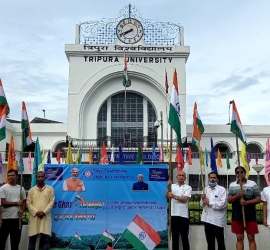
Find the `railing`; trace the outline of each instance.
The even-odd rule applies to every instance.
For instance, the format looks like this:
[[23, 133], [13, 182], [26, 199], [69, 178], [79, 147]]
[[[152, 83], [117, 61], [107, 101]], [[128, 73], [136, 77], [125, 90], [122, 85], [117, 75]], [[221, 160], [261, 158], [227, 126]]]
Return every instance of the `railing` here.
[[[190, 224], [193, 225], [198, 225], [202, 224], [201, 220], [201, 216], [203, 209], [202, 205], [201, 207], [200, 204], [200, 199], [201, 195], [199, 194], [193, 194], [189, 200], [189, 212]], [[262, 217], [262, 203], [256, 205], [256, 216], [258, 224], [263, 224]], [[227, 206], [227, 223], [228, 225], [231, 224], [232, 220], [232, 206], [233, 205], [229, 204]]]

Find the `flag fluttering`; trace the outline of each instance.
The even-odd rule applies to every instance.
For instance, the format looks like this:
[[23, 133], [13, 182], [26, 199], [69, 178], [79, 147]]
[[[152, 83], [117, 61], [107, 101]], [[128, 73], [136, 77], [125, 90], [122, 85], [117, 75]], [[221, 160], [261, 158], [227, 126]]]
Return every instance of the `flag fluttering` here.
[[6, 138], [6, 119], [7, 115], [8, 105], [5, 105], [2, 110], [0, 114], [0, 141]]
[[247, 159], [246, 150], [246, 146], [242, 141], [241, 146], [241, 151], [240, 155], [241, 161], [243, 165], [243, 166], [246, 170], [246, 177], [248, 180], [249, 176], [249, 171], [250, 173], [249, 165]]
[[34, 187], [36, 184], [36, 175], [39, 170], [40, 169], [42, 164], [42, 160], [40, 148], [39, 140], [38, 138], [36, 139], [34, 155], [33, 170], [32, 174], [31, 187]]
[[226, 161], [227, 169], [228, 171], [231, 167], [230, 166], [229, 153], [228, 151], [226, 154]]
[[122, 144], [120, 142], [119, 149], [119, 164], [124, 164], [124, 156], [122, 148]]
[[18, 172], [19, 172], [23, 173], [24, 171], [24, 166], [23, 161], [22, 154], [20, 154], [19, 167]]
[[170, 105], [169, 114], [169, 123], [175, 132], [177, 136], [177, 142], [180, 147], [182, 146], [181, 133], [181, 121], [180, 106], [179, 97], [178, 86], [177, 73], [175, 68], [174, 72], [173, 83], [172, 88]]
[[204, 127], [198, 112], [197, 108], [197, 104], [195, 101], [194, 105], [193, 114], [193, 129], [192, 140], [192, 144], [194, 145], [201, 139], [202, 135], [204, 132]]
[[6, 175], [5, 182], [8, 183], [8, 181], [7, 174], [8, 170], [12, 169], [17, 170], [16, 157], [14, 142], [14, 140], [12, 136], [11, 135], [9, 148], [8, 155], [8, 160], [6, 170]]
[[74, 163], [73, 160], [72, 151], [71, 146], [71, 142], [69, 141], [68, 145], [68, 149], [66, 157], [66, 162], [64, 163], [69, 164], [73, 164]]
[[164, 158], [163, 160], [163, 149], [160, 145], [159, 152], [159, 162], [163, 162]]
[[213, 140], [211, 137], [211, 145], [210, 160], [211, 158], [210, 166], [213, 172], [218, 172], [216, 162], [216, 158], [215, 149], [213, 144]]
[[137, 157], [136, 164], [143, 164], [143, 157], [142, 148], [140, 144], [138, 146]]
[[155, 143], [153, 143], [152, 150], [152, 161], [157, 161], [157, 157], [155, 149]]
[[235, 134], [236, 134], [239, 139], [246, 145], [246, 138], [241, 121], [236, 106], [234, 99], [232, 102], [231, 100], [232, 106], [232, 111], [231, 126], [230, 131]]
[[189, 165], [192, 165], [192, 151], [190, 146], [189, 145], [187, 156], [187, 161]]
[[79, 148], [76, 155], [76, 164], [81, 164], [82, 158], [82, 152], [81, 148]]
[[184, 162], [182, 152], [180, 147], [179, 146], [178, 144], [177, 146], [177, 152], [175, 160], [178, 164], [177, 166], [177, 170], [178, 172], [183, 170], [184, 166]]
[[207, 168], [209, 165], [209, 158], [207, 149], [205, 146], [205, 164]]
[[[123, 236], [135, 249], [144, 249], [151, 250], [155, 248], [161, 241], [161, 239], [158, 233], [152, 228], [150, 224], [149, 224], [142, 218], [138, 215], [136, 215], [134, 219], [132, 221], [128, 226], [126, 230], [124, 231]], [[142, 232], [144, 233], [144, 237], [140, 237], [141, 233]]]
[[47, 164], [51, 164], [51, 154], [50, 149], [47, 154]]
[[[8, 104], [4, 90], [3, 85], [0, 77], [0, 115], [7, 104], [8, 105]], [[7, 105], [6, 115], [10, 114], [9, 113], [9, 105], [8, 107]]]
[[60, 164], [61, 158], [61, 156], [60, 147], [57, 152], [57, 156], [56, 159], [58, 164]]
[[76, 238], [79, 240], [81, 240], [81, 239], [80, 235], [76, 232], [74, 236]]
[[31, 152], [30, 150], [28, 157], [28, 170], [32, 170], [32, 157]]
[[94, 163], [93, 154], [93, 149], [94, 148], [90, 147], [89, 152], [89, 160], [88, 158], [89, 164], [93, 164]]
[[105, 144], [103, 141], [102, 146], [101, 155], [100, 157], [99, 164], [106, 165], [110, 164], [109, 163], [108, 157]]
[[23, 149], [27, 146], [31, 144], [32, 142], [32, 138], [30, 126], [29, 120], [26, 108], [25, 102], [22, 102], [22, 116], [21, 120], [22, 138], [22, 143]]
[[222, 158], [219, 148], [218, 149], [217, 157], [218, 159], [218, 164], [217, 164], [221, 169], [223, 165], [222, 162]]
[[101, 235], [101, 239], [105, 241], [106, 242], [111, 242], [115, 241], [115, 238], [107, 231], [109, 230], [104, 230], [103, 234]]

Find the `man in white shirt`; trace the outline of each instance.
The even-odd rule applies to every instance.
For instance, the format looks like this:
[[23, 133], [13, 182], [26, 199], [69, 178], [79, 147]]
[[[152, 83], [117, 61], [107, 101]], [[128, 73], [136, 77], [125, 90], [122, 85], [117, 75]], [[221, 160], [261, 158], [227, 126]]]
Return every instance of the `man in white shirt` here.
[[[261, 199], [263, 202], [263, 222], [264, 226], [269, 228], [270, 231], [270, 186], [264, 188], [262, 194]], [[270, 182], [270, 171], [268, 174], [268, 179]]]
[[224, 228], [226, 224], [227, 204], [227, 196], [225, 188], [217, 184], [219, 179], [219, 175], [215, 172], [210, 172], [208, 175], [209, 180], [209, 184], [204, 190], [204, 194], [201, 195], [201, 200], [200, 202], [201, 206], [204, 206], [201, 219], [204, 223], [205, 230], [205, 234], [208, 246], [208, 250], [215, 250], [215, 239], [217, 240], [218, 246], [218, 250], [225, 250], [224, 235]]
[[172, 249], [175, 250], [179, 249], [179, 235], [181, 235], [183, 250], [190, 250], [189, 239], [188, 240], [189, 228], [189, 220], [188, 201], [191, 196], [192, 189], [189, 185], [185, 184], [186, 176], [185, 171], [179, 171], [177, 174], [177, 183], [173, 184], [170, 179], [168, 182], [168, 188], [166, 192], [166, 198], [171, 200], [171, 219], [172, 241]]

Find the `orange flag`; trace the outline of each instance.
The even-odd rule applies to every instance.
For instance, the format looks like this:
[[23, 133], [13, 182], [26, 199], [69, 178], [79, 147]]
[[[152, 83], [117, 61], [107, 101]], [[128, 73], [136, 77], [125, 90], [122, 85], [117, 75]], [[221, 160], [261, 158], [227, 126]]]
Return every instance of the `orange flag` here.
[[89, 164], [93, 164], [94, 163], [93, 156], [93, 151], [92, 147], [90, 147], [89, 156]]
[[192, 151], [190, 146], [189, 145], [187, 156], [187, 161], [189, 165], [192, 165]]
[[221, 169], [222, 167], [222, 159], [221, 154], [218, 148], [218, 155], [217, 153], [218, 162], [217, 163], [219, 164], [217, 164]]
[[184, 167], [184, 162], [182, 154], [182, 152], [179, 146], [177, 144], [177, 154], [175, 160], [177, 163], [178, 161], [178, 169], [176, 170], [181, 171]]
[[105, 144], [103, 141], [102, 146], [101, 155], [100, 159], [99, 164], [104, 165], [108, 165], [109, 163], [108, 157]]
[[6, 169], [6, 177], [5, 182], [8, 183], [8, 179], [7, 176], [8, 170], [12, 169], [17, 170], [16, 157], [14, 142], [14, 140], [12, 136], [11, 136], [9, 148], [8, 157], [8, 161]]

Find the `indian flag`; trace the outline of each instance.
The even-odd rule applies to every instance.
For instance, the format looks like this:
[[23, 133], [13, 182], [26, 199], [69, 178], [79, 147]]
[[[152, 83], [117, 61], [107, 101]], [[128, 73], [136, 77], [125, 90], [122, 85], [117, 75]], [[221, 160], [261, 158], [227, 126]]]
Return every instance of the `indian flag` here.
[[2, 111], [0, 115], [0, 141], [6, 138], [6, 120], [8, 105], [5, 105], [3, 110]]
[[193, 127], [192, 144], [194, 145], [199, 142], [197, 141], [202, 138], [201, 137], [204, 131], [204, 127], [201, 119], [198, 112], [197, 108], [197, 104], [195, 101], [194, 105], [193, 116]]
[[129, 225], [125, 231], [124, 230], [123, 237], [126, 239], [132, 244], [135, 249], [140, 250], [151, 250], [155, 248], [161, 241], [159, 234], [143, 219], [138, 215], [136, 215], [132, 222]]
[[124, 54], [124, 70], [123, 74], [124, 72], [123, 79], [123, 86], [126, 87], [128, 83], [128, 70], [127, 65], [126, 54]]
[[231, 126], [230, 131], [235, 134], [236, 134], [239, 139], [246, 145], [246, 137], [244, 133], [243, 127], [241, 122], [240, 117], [237, 110], [236, 105], [234, 101], [235, 100], [231, 101], [232, 107], [233, 107], [232, 112]]
[[22, 133], [23, 139], [22, 137], [23, 149], [32, 143], [32, 137], [30, 127], [30, 125], [26, 108], [26, 106], [25, 102], [22, 102], [22, 116], [21, 125]]
[[105, 230], [102, 235], [101, 238], [103, 240], [107, 242], [111, 242], [115, 241], [115, 238], [106, 230]]
[[76, 232], [74, 236], [76, 238], [79, 240], [81, 240], [80, 235]]
[[[0, 77], [0, 112], [1, 114], [3, 110], [8, 103], [7, 102], [7, 101], [4, 90], [1, 79]], [[9, 112], [9, 106], [6, 111], [7, 112], [6, 114], [10, 113]]]
[[177, 142], [179, 146], [182, 146], [181, 135], [181, 121], [180, 108], [179, 97], [178, 86], [177, 73], [175, 68], [174, 72], [173, 83], [172, 88], [170, 105], [169, 116], [169, 123], [174, 130], [177, 136]]

